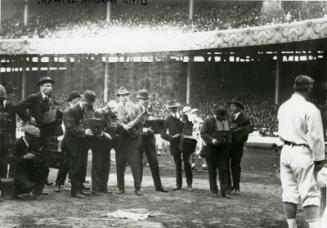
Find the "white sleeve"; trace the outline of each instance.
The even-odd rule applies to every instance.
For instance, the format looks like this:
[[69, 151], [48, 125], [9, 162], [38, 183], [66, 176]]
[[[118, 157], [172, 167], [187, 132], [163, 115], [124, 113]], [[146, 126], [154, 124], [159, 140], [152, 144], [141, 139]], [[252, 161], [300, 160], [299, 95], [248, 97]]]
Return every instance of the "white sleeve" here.
[[319, 110], [315, 108], [306, 118], [307, 122], [308, 131], [307, 133], [307, 137], [310, 149], [312, 150], [314, 161], [318, 161], [326, 159], [325, 158], [325, 148], [323, 130], [321, 115]]

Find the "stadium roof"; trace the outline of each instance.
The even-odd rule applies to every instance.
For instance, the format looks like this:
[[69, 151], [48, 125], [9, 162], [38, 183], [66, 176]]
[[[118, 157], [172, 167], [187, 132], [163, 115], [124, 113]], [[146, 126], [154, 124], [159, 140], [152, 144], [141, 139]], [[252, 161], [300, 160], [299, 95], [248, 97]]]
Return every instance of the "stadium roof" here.
[[[287, 44], [316, 40], [327, 39], [327, 18], [323, 18], [292, 23], [256, 27], [240, 29], [204, 32], [186, 33], [161, 32], [137, 30], [113, 33], [110, 37], [88, 38], [58, 38], [6, 39], [0, 40], [0, 55], [52, 55], [87, 54], [120, 54], [174, 52], [183, 52], [240, 48], [259, 47], [275, 45], [280, 46]], [[323, 44], [321, 47], [326, 48]]]

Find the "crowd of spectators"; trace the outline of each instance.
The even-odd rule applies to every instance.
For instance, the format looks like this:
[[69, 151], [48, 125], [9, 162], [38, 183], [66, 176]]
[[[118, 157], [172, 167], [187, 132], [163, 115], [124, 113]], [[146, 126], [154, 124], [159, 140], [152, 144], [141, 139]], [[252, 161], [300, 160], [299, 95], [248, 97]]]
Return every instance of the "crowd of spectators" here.
[[[296, 1], [286, 2], [282, 2], [275, 6], [271, 5], [265, 6], [265, 2], [255, 1], [195, 1], [193, 21], [190, 21], [188, 15], [188, 1], [178, 1], [166, 0], [164, 1], [149, 1], [146, 6], [137, 5], [115, 4], [111, 4], [111, 12], [110, 21], [106, 21], [106, 4], [75, 4], [71, 5], [67, 4], [53, 4], [50, 6], [46, 4], [29, 4], [27, 25], [24, 27], [23, 18], [24, 8], [22, 5], [10, 9], [9, 16], [3, 17], [1, 27], [0, 35], [4, 38], [37, 37], [45, 38], [62, 37], [80, 37], [109, 36], [114, 32], [130, 31], [132, 29], [139, 30], [175, 32], [190, 32], [207, 31], [258, 26], [277, 23], [285, 23], [298, 21], [306, 19], [319, 18], [327, 16], [327, 2], [302, 2]], [[21, 1], [21, 5], [25, 1]], [[3, 3], [3, 7], [7, 6]]]

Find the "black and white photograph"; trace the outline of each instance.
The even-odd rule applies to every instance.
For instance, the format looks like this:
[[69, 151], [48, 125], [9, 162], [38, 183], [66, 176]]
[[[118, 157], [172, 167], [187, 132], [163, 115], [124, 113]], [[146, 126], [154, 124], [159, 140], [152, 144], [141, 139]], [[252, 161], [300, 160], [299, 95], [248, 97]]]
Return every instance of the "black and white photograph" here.
[[327, 167], [326, 163], [327, 113], [327, 1], [295, 0], [116, 0], [0, 0], [0, 228], [295, 228], [327, 228]]

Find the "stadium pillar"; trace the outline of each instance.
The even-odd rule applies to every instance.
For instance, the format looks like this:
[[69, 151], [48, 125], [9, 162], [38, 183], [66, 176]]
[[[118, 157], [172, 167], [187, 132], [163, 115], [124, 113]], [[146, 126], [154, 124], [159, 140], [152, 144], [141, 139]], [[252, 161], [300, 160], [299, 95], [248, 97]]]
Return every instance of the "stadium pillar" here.
[[26, 65], [26, 58], [23, 58], [22, 71], [22, 83], [21, 98], [24, 99], [26, 94], [26, 86], [27, 80]]
[[275, 104], [277, 105], [279, 102], [279, 98], [280, 82], [280, 57], [278, 54], [276, 62], [275, 77]]
[[110, 23], [111, 17], [111, 5], [110, 1], [107, 1], [107, 10], [106, 17], [106, 21]]
[[104, 102], [107, 103], [108, 101], [108, 91], [109, 75], [109, 66], [108, 59], [106, 56], [105, 68], [104, 83]]
[[25, 0], [24, 9], [24, 26], [27, 26], [28, 22], [28, 0]]
[[0, 0], [0, 31], [1, 33], [2, 25], [2, 0]]
[[189, 20], [192, 21], [193, 20], [194, 10], [194, 0], [189, 0]]
[[187, 76], [186, 93], [186, 103], [189, 104], [190, 104], [191, 85], [192, 81], [192, 72], [193, 60], [193, 56], [189, 56], [189, 59], [187, 69]]

